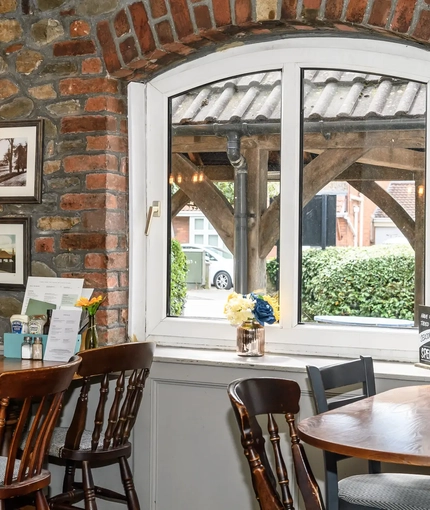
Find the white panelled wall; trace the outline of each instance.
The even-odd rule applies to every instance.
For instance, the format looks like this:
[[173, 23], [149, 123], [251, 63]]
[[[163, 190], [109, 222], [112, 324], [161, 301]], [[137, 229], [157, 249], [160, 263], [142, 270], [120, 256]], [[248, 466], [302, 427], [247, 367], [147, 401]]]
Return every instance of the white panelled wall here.
[[[297, 381], [302, 389], [300, 420], [313, 414], [312, 399], [308, 388], [305, 368], [306, 364], [323, 365], [333, 363], [333, 359], [298, 358], [276, 355], [267, 355], [262, 358], [243, 360], [233, 352], [189, 350], [185, 349], [157, 348], [156, 359], [145, 391], [143, 405], [134, 433], [135, 451], [134, 464], [135, 480], [143, 510], [214, 510], [257, 509], [258, 505], [254, 499], [248, 466], [240, 444], [239, 435], [226, 390], [228, 383], [237, 378], [266, 376], [288, 378]], [[375, 362], [378, 392], [400, 386], [430, 383], [430, 371], [410, 364]], [[307, 450], [312, 468], [323, 493], [323, 462], [321, 452], [309, 446]], [[342, 474], [348, 474], [365, 469], [365, 462], [355, 460], [343, 462]], [[385, 465], [385, 470], [396, 470], [395, 466]], [[290, 466], [290, 475], [294, 476]]]

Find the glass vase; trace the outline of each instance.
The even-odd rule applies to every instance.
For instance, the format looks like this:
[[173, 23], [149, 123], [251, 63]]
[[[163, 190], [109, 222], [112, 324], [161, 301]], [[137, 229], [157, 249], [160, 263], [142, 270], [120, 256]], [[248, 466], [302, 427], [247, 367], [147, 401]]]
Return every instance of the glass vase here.
[[88, 327], [86, 332], [85, 341], [85, 349], [90, 349], [97, 348], [98, 346], [98, 337], [97, 328], [95, 320], [95, 315], [89, 315], [88, 320], [89, 318]]
[[248, 356], [250, 357], [263, 356], [265, 348], [265, 327], [258, 322], [253, 320], [249, 320], [242, 323], [241, 325], [237, 327], [237, 354], [240, 356]]

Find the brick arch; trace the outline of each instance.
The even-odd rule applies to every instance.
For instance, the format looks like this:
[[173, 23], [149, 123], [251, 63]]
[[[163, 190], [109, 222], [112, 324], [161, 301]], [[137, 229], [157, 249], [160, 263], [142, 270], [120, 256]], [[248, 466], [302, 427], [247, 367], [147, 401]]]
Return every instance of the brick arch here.
[[190, 9], [186, 0], [149, 0], [148, 10], [142, 0], [122, 7], [107, 19], [97, 23], [97, 36], [101, 46], [106, 67], [110, 75], [132, 81], [144, 81], [170, 67], [232, 44], [244, 44], [260, 40], [307, 34], [318, 35], [368, 35], [417, 43], [428, 46], [430, 37], [430, 0], [301, 0], [247, 0], [233, 0], [234, 9], [230, 9], [230, 0], [206, 0], [206, 3], [190, 3]]

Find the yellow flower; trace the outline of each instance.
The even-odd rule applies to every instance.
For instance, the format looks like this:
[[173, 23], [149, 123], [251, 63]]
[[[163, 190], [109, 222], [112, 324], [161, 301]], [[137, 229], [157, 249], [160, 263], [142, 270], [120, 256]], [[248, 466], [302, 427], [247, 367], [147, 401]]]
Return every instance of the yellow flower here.
[[75, 304], [75, 306], [80, 307], [84, 309], [88, 312], [89, 315], [95, 315], [95, 314], [99, 307], [102, 302], [104, 301], [105, 297], [101, 296], [91, 298], [90, 300], [84, 297], [79, 298], [79, 299]]
[[280, 316], [279, 303], [277, 294], [276, 294], [272, 296], [268, 295], [264, 295], [262, 298], [272, 306], [274, 317], [275, 315], [276, 322], [279, 322]]

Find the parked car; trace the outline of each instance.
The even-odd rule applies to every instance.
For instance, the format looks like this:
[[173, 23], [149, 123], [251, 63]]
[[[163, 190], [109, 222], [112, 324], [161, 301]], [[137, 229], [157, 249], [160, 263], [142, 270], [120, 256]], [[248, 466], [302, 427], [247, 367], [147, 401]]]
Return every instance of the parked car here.
[[227, 290], [232, 288], [234, 277], [234, 261], [231, 253], [220, 248], [216, 247], [195, 244], [183, 243], [182, 248], [187, 251], [196, 250], [203, 250], [205, 253], [205, 258], [206, 262], [209, 262], [209, 283], [219, 289]]

